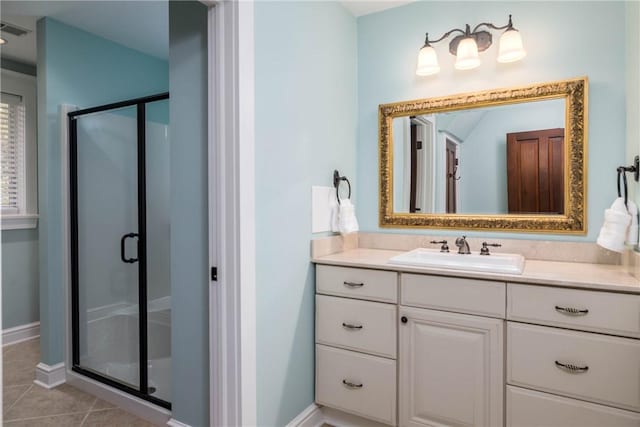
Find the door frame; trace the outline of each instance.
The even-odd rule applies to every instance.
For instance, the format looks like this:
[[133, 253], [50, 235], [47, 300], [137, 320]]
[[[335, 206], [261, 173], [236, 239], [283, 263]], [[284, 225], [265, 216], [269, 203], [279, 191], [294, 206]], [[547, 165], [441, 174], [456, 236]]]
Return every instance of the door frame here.
[[415, 123], [418, 127], [418, 137], [422, 138], [422, 159], [424, 166], [423, 170], [424, 174], [420, 177], [422, 181], [421, 191], [421, 195], [423, 202], [421, 209], [421, 213], [433, 213], [435, 208], [436, 188], [436, 173], [435, 169], [436, 159], [436, 118], [434, 114], [416, 116], [411, 119], [410, 123]]
[[255, 280], [255, 189], [254, 144], [254, 1], [199, 0], [209, 7], [208, 28], [208, 85], [209, 123], [208, 127], [209, 211], [209, 253], [210, 267], [217, 267], [217, 280], [210, 280], [209, 292], [210, 406], [210, 426], [256, 425], [256, 303]]

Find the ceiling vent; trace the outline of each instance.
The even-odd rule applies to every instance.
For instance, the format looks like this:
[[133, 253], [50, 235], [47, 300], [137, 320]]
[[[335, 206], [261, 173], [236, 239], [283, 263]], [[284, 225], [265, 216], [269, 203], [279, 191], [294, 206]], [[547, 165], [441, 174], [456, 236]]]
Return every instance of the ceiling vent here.
[[31, 32], [31, 31], [12, 24], [2, 21], [0, 21], [0, 29], [3, 33], [10, 34], [16, 36], [21, 36]]

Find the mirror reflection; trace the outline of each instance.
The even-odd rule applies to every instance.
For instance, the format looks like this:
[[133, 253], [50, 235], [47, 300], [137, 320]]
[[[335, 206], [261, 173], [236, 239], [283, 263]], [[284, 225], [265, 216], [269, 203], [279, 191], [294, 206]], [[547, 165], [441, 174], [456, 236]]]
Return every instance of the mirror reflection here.
[[392, 124], [393, 146], [393, 211], [398, 213], [471, 214], [529, 214], [562, 215], [565, 211], [564, 192], [566, 176], [565, 163], [565, 122], [566, 112], [565, 97], [528, 102], [393, 118]]

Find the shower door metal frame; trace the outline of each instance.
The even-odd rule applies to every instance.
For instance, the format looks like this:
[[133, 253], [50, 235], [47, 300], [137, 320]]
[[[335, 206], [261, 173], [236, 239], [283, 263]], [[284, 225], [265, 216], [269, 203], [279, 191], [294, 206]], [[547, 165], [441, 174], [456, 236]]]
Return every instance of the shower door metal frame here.
[[[147, 275], [146, 242], [146, 104], [153, 102], [169, 99], [169, 92], [80, 110], [68, 113], [69, 136], [70, 194], [70, 228], [71, 294], [72, 370], [93, 379], [165, 408], [171, 409], [171, 403], [150, 395], [148, 385]], [[78, 247], [78, 194], [77, 171], [77, 118], [84, 115], [128, 107], [136, 106], [137, 114], [137, 173], [138, 195], [138, 284], [139, 328], [139, 363], [140, 367], [139, 390], [135, 388], [80, 366], [80, 325]]]

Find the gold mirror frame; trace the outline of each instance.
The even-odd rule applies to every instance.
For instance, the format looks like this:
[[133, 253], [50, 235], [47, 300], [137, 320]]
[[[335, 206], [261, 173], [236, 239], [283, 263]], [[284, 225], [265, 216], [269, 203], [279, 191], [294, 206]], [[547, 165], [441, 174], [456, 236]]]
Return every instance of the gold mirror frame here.
[[[529, 232], [586, 234], [586, 180], [588, 81], [586, 77], [514, 88], [492, 90], [434, 98], [379, 105], [379, 226], [393, 228], [409, 227]], [[500, 105], [511, 104], [564, 97], [566, 114], [565, 123], [565, 154], [565, 211], [563, 215], [523, 214], [497, 215], [448, 214], [398, 213], [393, 212], [393, 151], [392, 122], [394, 118]]]

